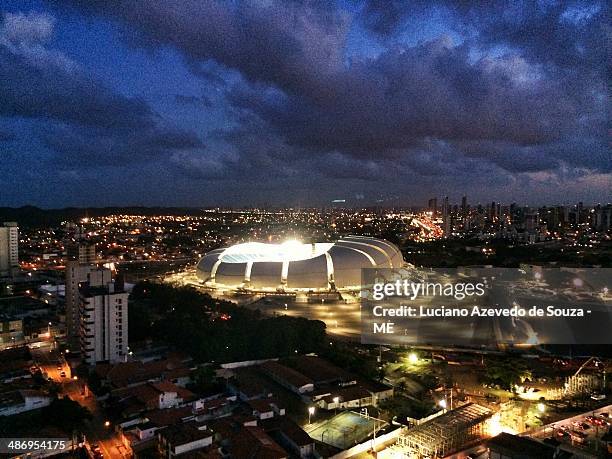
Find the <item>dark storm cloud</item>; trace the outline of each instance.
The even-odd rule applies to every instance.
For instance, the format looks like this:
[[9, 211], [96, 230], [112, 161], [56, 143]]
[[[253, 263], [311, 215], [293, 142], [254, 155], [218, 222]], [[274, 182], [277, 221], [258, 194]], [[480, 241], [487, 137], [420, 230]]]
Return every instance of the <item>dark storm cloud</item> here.
[[571, 125], [574, 107], [566, 94], [549, 82], [544, 85], [537, 81], [521, 82], [521, 58], [510, 58], [499, 61], [482, 60], [474, 64], [470, 63], [467, 48], [453, 46], [447, 38], [415, 47], [387, 51], [375, 59], [356, 64], [330, 81], [334, 88], [334, 98], [318, 101], [314, 95], [275, 97], [262, 97], [261, 91], [243, 88], [230, 96], [234, 103], [253, 111], [287, 136], [291, 143], [316, 148], [349, 152], [357, 155], [390, 154], [399, 149], [418, 145], [423, 139], [432, 138], [451, 140], [497, 140], [519, 144], [540, 144], [556, 139]]
[[0, 27], [0, 116], [15, 118], [25, 118], [44, 121], [44, 125], [39, 128], [44, 143], [58, 154], [57, 159], [65, 165], [76, 167], [79, 163], [98, 164], [149, 159], [178, 150], [202, 147], [201, 141], [193, 134], [165, 125], [143, 100], [124, 96], [112, 90], [103, 83], [90, 77], [75, 63], [60, 53], [47, 48], [45, 44], [53, 32], [54, 19], [47, 14], [26, 14], [5, 14]]
[[136, 45], [154, 47], [169, 45], [179, 49], [194, 67], [212, 58], [228, 68], [237, 69], [248, 79], [298, 91], [314, 86], [318, 87], [319, 75], [337, 71], [343, 64], [343, 49], [349, 25], [348, 15], [335, 9], [331, 2], [299, 2], [295, 1], [277, 2], [224, 2], [187, 0], [123, 2], [85, 1], [74, 0], [66, 3], [86, 12], [92, 12], [122, 22], [125, 38]]
[[464, 34], [472, 45], [487, 48], [504, 46], [518, 52], [533, 64], [548, 65], [547, 70], [554, 72], [568, 71], [583, 84], [589, 79], [601, 91], [612, 68], [612, 48], [611, 3], [604, 1], [574, 1], [495, 0], [483, 2], [443, 0], [403, 2], [394, 2], [387, 8], [388, 3], [377, 0], [367, 0], [362, 12], [362, 20], [365, 26], [380, 36], [389, 37], [396, 33], [404, 22], [433, 9], [445, 11], [450, 14], [453, 30]]
[[[269, 149], [247, 148], [242, 140], [249, 123], [258, 125], [253, 135], [273, 137], [276, 151], [282, 149], [286, 164], [304, 161], [290, 156], [317, 157], [324, 154], [378, 161], [422, 154], [423, 145], [446, 144], [458, 162], [470, 157], [495, 164], [511, 172], [528, 172], [558, 168], [562, 164], [609, 171], [608, 147], [602, 139], [606, 134], [606, 109], [605, 42], [609, 29], [604, 19], [609, 7], [595, 3], [496, 2], [484, 3], [436, 1], [434, 6], [453, 12], [456, 22], [451, 26], [472, 38], [463, 43], [455, 43], [445, 36], [412, 46], [392, 45], [373, 58], [345, 57], [349, 27], [359, 21], [381, 36], [396, 33], [404, 21], [420, 14], [433, 4], [426, 2], [366, 2], [358, 13], [343, 12], [330, 2], [208, 2], [191, 1], [89, 2], [75, 0], [70, 4], [82, 11], [93, 12], [121, 23], [124, 36], [133, 44], [154, 48], [170, 45], [182, 53], [192, 71], [211, 61], [238, 72], [244, 80], [227, 88], [227, 99], [234, 107], [239, 126], [226, 138], [248, 162], [267, 161]], [[500, 46], [508, 47], [502, 53], [495, 48]]]
[[408, 12], [410, 7], [407, 2], [396, 0], [371, 0], [366, 1], [361, 13], [361, 18], [367, 28], [376, 34], [382, 36], [389, 35], [397, 29]]
[[212, 107], [212, 101], [207, 97], [203, 95], [201, 96], [188, 95], [176, 94], [175, 97], [175, 101], [180, 105], [200, 107], [200, 108], [205, 107]]
[[499, 43], [522, 50], [526, 56], [536, 62], [552, 64], [562, 69], [586, 71], [592, 77], [603, 76], [600, 72], [611, 65], [609, 59], [611, 50], [610, 2], [574, 2], [528, 2], [508, 3], [504, 7], [508, 14], [498, 14], [486, 8], [475, 8], [467, 10], [466, 16], [468, 23], [479, 25], [479, 38], [484, 43]]
[[57, 160], [63, 167], [68, 168], [77, 166], [81, 168], [94, 167], [100, 165], [123, 166], [128, 163], [133, 163], [163, 159], [169, 159], [174, 151], [195, 150], [203, 148], [202, 142], [194, 134], [174, 129], [161, 128], [137, 130], [108, 130], [85, 127], [71, 127], [56, 126], [42, 129], [42, 143], [58, 153]]
[[14, 133], [8, 130], [3, 130], [5, 129], [0, 128], [0, 142], [8, 142], [12, 141], [16, 139], [16, 137]]

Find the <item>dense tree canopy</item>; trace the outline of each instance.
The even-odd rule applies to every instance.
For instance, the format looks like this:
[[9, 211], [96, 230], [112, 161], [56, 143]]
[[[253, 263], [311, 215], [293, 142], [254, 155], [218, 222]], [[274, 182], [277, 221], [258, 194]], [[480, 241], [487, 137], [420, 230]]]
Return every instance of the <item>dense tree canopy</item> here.
[[299, 353], [317, 352], [323, 348], [326, 342], [325, 326], [323, 322], [287, 316], [270, 317], [262, 315], [260, 311], [241, 307], [229, 302], [216, 300], [191, 288], [149, 283], [142, 283], [135, 286], [130, 298], [129, 315], [129, 336], [131, 342], [151, 338], [164, 341], [193, 356], [196, 360], [204, 362], [222, 362], [283, 356]]

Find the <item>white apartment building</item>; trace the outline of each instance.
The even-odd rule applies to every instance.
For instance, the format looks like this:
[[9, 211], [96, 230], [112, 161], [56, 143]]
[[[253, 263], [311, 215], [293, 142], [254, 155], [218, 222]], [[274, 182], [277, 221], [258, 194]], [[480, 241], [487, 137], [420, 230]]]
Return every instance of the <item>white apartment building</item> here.
[[17, 223], [11, 222], [5, 222], [0, 228], [0, 276], [10, 276], [13, 270], [19, 267], [18, 258], [18, 252], [19, 230]]
[[79, 310], [81, 355], [87, 364], [93, 365], [97, 362], [106, 361], [113, 363], [125, 361], [127, 355], [128, 337], [128, 295], [121, 286], [113, 282], [110, 270], [103, 268], [91, 269], [87, 274], [87, 280], [80, 290], [80, 305]]

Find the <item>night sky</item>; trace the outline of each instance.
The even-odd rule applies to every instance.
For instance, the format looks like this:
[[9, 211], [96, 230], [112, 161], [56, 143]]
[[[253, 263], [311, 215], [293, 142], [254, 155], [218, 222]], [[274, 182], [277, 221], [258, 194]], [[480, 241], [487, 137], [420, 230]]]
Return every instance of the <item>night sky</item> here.
[[538, 204], [612, 201], [612, 155], [610, 147], [610, 101], [611, 49], [610, 2], [341, 1], [337, 2], [161, 0], [106, 1], [82, 0], [35, 2], [2, 0], [0, 22], [0, 206], [38, 205], [43, 207], [133, 205], [202, 206], [221, 205], [326, 205], [334, 199], [346, 199], [347, 205], [424, 205], [429, 197], [448, 195], [456, 202], [466, 193], [471, 203], [492, 201]]

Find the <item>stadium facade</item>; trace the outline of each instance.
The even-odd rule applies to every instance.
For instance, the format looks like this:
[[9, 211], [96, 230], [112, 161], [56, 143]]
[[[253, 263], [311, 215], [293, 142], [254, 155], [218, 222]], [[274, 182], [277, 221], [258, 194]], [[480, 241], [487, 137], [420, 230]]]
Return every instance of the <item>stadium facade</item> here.
[[233, 291], [276, 292], [298, 292], [357, 291], [361, 287], [361, 268], [400, 268], [405, 264], [400, 250], [393, 244], [384, 240], [360, 236], [347, 236], [335, 242], [305, 244], [297, 241], [291, 241], [280, 244], [273, 244], [250, 242], [214, 250], [206, 254], [199, 262], [196, 269], [197, 278], [208, 288]]

